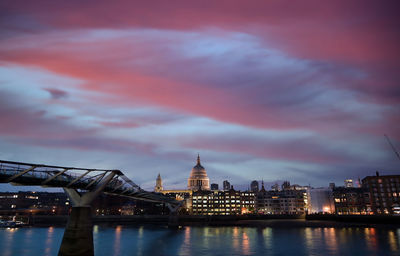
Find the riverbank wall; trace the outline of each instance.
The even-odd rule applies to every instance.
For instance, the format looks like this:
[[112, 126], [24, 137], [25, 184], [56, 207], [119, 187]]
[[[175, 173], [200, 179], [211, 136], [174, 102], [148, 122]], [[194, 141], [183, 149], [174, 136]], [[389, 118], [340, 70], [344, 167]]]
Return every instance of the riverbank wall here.
[[[178, 217], [178, 222], [180, 226], [237, 226], [268, 227], [347, 227], [351, 226], [364, 227], [372, 227], [378, 225], [391, 227], [392, 226], [400, 227], [400, 216], [371, 216], [333, 215], [271, 215], [253, 216], [249, 215], [241, 216], [207, 216], [183, 215]], [[111, 216], [93, 216], [93, 223], [99, 225], [141, 225], [145, 224], [158, 225], [168, 225], [169, 215], [134, 215], [130, 216], [122, 215], [113, 215]], [[29, 224], [35, 226], [47, 226], [51, 225], [58, 226], [65, 226], [68, 220], [68, 216], [53, 216], [38, 215], [30, 217]]]
[[374, 215], [345, 215], [323, 214], [311, 214], [313, 215], [309, 215], [305, 216], [305, 219], [311, 221], [330, 221], [341, 222], [360, 223], [364, 223], [385, 224], [395, 224], [400, 225], [400, 216], [396, 216]]
[[[305, 219], [305, 215], [273, 215], [251, 216], [247, 215], [227, 216], [214, 216], [192, 215], [182, 215], [178, 216], [178, 222], [186, 225], [209, 224], [217, 223], [222, 225], [225, 223], [235, 223], [240, 221], [253, 220], [266, 220], [271, 219], [282, 220]], [[108, 223], [125, 224], [142, 223], [159, 224], [168, 223], [169, 219], [169, 215], [107, 215], [105, 216], [93, 216], [93, 223], [96, 224]], [[68, 219], [67, 215], [56, 216], [42, 215], [34, 215], [30, 217], [30, 224], [35, 225], [47, 224], [64, 225], [67, 223]]]

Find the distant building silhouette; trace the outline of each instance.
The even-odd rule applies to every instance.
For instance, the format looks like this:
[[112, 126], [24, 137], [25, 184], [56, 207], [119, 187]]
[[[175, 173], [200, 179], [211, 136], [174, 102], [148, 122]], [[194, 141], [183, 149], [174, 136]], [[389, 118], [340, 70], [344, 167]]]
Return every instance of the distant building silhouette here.
[[223, 182], [223, 190], [225, 191], [229, 191], [231, 189], [231, 185], [229, 181], [225, 180]]
[[218, 184], [214, 183], [212, 183], [211, 186], [211, 190], [218, 190], [219, 188]]
[[291, 186], [289, 181], [284, 181], [282, 185], [281, 186], [282, 190], [286, 190], [291, 189]]
[[255, 180], [251, 182], [250, 189], [252, 192], [258, 192], [259, 190], [259, 184], [257, 180]]
[[279, 191], [279, 186], [276, 182], [272, 187], [271, 185], [271, 189], [274, 191]]
[[354, 184], [352, 179], [346, 179], [344, 182], [344, 184], [346, 188], [350, 188], [354, 187]]

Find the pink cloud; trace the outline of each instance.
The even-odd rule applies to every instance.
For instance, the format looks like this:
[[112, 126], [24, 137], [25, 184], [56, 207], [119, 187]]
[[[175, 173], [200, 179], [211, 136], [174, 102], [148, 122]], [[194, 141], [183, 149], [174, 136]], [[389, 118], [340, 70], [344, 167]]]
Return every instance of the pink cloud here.
[[[226, 122], [237, 123], [257, 127], [280, 129], [311, 129], [321, 132], [332, 132], [331, 122], [341, 122], [344, 129], [355, 129], [359, 131], [372, 131], [370, 123], [365, 121], [356, 113], [345, 111], [340, 108], [318, 103], [321, 106], [313, 110], [312, 103], [323, 91], [348, 86], [350, 90], [362, 83], [366, 79], [358, 77], [360, 71], [346, 71], [341, 67], [336, 67], [331, 65], [308, 62], [303, 63], [295, 59], [288, 58], [280, 61], [298, 61], [299, 65], [285, 64], [281, 69], [274, 72], [252, 70], [246, 67], [246, 61], [237, 61], [230, 67], [221, 66], [216, 70], [212, 69], [220, 64], [207, 57], [188, 58], [169, 49], [170, 44], [161, 41], [164, 37], [149, 38], [136, 36], [127, 39], [116, 30], [117, 38], [110, 37], [99, 41], [79, 41], [83, 33], [50, 33], [47, 38], [31, 36], [28, 45], [12, 48], [22, 39], [14, 38], [2, 42], [5, 50], [0, 50], [5, 60], [23, 65], [34, 65], [67, 76], [78, 78], [86, 82], [80, 85], [82, 89], [109, 95], [108, 102], [116, 105], [137, 102], [174, 109], [186, 113], [201, 115]], [[309, 92], [309, 84], [322, 83], [324, 89]], [[175, 37], [170, 43], [175, 45], [185, 43], [185, 39]], [[63, 36], [75, 37], [79, 40], [72, 41], [62, 40]], [[264, 64], [256, 62], [251, 65], [258, 69]], [[384, 121], [383, 127], [390, 126], [389, 119]], [[250, 52], [243, 57], [253, 57]], [[240, 78], [251, 82], [241, 82]], [[249, 49], [241, 48], [244, 53]], [[235, 72], [241, 75], [235, 78]], [[169, 69], [165, 74], [162, 69]], [[199, 70], [205, 75], [198, 75]], [[345, 85], [336, 86], [337, 82]], [[230, 57], [226, 56], [225, 60], [229, 61]], [[186, 70], [191, 70], [187, 75]], [[247, 90], [249, 85], [252, 90]], [[258, 56], [253, 56], [257, 60]]]
[[[0, 43], [1, 65], [12, 64], [27, 67], [38, 67], [64, 76], [77, 78], [83, 82], [75, 87], [78, 91], [85, 92], [87, 102], [103, 105], [103, 108], [149, 106], [184, 115], [213, 119], [223, 122], [264, 129], [309, 131], [332, 140], [350, 140], [354, 137], [376, 138], [387, 132], [394, 140], [400, 140], [399, 104], [400, 100], [398, 67], [400, 58], [398, 48], [400, 44], [399, 21], [395, 1], [362, 1], [310, 1], [295, 3], [291, 1], [225, 1], [211, 2], [179, 1], [170, 2], [156, 1], [137, 3], [122, 0], [117, 4], [106, 1], [62, 2], [29, 2], [3, 1], [0, 5], [0, 33], [4, 36]], [[141, 150], [153, 154], [155, 145], [110, 138], [99, 138], [99, 133], [117, 128], [136, 128], [145, 123], [162, 124], [164, 119], [134, 119], [109, 116], [109, 120], [100, 118], [93, 121], [99, 128], [81, 128], [69, 125], [63, 115], [51, 120], [44, 111], [19, 108], [9, 103], [0, 105], [0, 113], [6, 121], [0, 128], [1, 135], [46, 147], [68, 147], [86, 150], [96, 148], [113, 151]], [[198, 136], [196, 140], [180, 141], [182, 147], [211, 149], [220, 152], [241, 153], [262, 158], [322, 163], [346, 163], [353, 159], [350, 153], [337, 151], [313, 141], [282, 141], [264, 146], [271, 141], [231, 139]], [[67, 95], [51, 86], [43, 85], [53, 98], [47, 104], [66, 99]], [[70, 104], [81, 111], [78, 103], [65, 102], [57, 104]]]
[[0, 127], [0, 136], [7, 140], [18, 144], [27, 145], [34, 145], [44, 147], [66, 148], [70, 149], [108, 151], [119, 152], [130, 152], [139, 151], [151, 155], [154, 150], [154, 145], [147, 143], [136, 142], [125, 139], [110, 138], [101, 134], [101, 129], [97, 128], [84, 128], [80, 126], [75, 126], [68, 123], [66, 119], [46, 116], [46, 111], [42, 110], [29, 109], [27, 106], [19, 106], [10, 100], [10, 98], [18, 99], [20, 98], [4, 93], [0, 95], [0, 116], [2, 116], [2, 124]]

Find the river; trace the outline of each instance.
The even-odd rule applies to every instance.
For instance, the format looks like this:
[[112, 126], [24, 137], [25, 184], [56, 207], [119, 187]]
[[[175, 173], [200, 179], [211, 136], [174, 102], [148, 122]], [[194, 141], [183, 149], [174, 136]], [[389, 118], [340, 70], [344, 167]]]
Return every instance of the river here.
[[[147, 256], [168, 255], [314, 255], [400, 255], [400, 228], [312, 228], [308, 227], [300, 228], [275, 228], [268, 227], [264, 228], [248, 227], [184, 227], [178, 230], [173, 230], [162, 227], [146, 226], [101, 226], [95, 225], [93, 230], [95, 251], [95, 256], [140, 255]], [[0, 229], [0, 255], [7, 256], [57, 255], [58, 249], [62, 239], [64, 229], [60, 227], [32, 227], [30, 228]]]

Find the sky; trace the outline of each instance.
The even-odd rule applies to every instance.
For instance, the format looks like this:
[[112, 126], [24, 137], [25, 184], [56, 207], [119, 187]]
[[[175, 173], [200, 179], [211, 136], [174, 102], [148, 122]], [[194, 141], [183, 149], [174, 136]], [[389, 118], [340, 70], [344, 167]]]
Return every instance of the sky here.
[[[221, 183], [226, 179], [239, 188], [246, 188], [252, 179], [270, 182], [288, 180], [292, 183], [320, 187], [332, 182], [342, 185], [344, 180], [362, 178], [378, 171], [382, 174], [400, 174], [400, 162], [385, 139], [384, 134], [388, 135], [395, 146], [400, 151], [400, 25], [398, 1], [284, 1], [180, 1], [90, 1], [31, 1], [1, 0], [0, 6], [0, 159], [56, 165], [121, 170], [131, 179], [145, 189], [153, 190], [158, 172], [163, 179], [164, 187], [170, 189], [185, 188], [198, 153], [212, 183]], [[9, 186], [1, 185], [0, 190], [8, 190]]]

